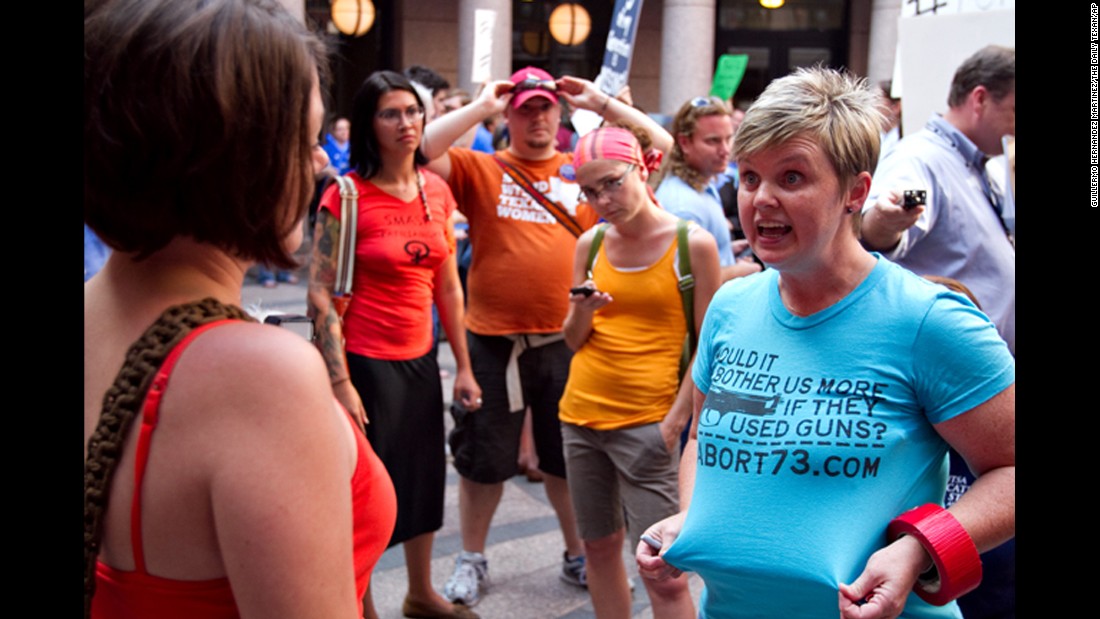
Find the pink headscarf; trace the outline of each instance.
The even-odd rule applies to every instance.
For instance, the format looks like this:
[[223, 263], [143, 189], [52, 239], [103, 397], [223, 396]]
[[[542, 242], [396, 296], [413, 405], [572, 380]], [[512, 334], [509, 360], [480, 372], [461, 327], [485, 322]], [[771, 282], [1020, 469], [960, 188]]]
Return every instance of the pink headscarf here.
[[643, 181], [659, 167], [662, 156], [660, 151], [653, 149], [647, 154], [643, 155], [640, 145], [634, 135], [628, 130], [616, 127], [603, 127], [590, 132], [579, 139], [574, 150], [573, 167], [578, 170], [588, 162], [599, 159], [617, 160], [636, 165], [641, 172]]

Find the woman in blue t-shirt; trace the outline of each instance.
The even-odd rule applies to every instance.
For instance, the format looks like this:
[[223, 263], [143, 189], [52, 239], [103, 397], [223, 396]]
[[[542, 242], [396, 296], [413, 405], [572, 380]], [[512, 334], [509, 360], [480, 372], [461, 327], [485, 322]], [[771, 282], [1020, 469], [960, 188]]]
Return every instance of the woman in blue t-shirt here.
[[[702, 617], [825, 617], [861, 618], [872, 617], [961, 617], [955, 599], [980, 581], [978, 554], [1014, 537], [1014, 361], [990, 321], [963, 297], [936, 286], [866, 250], [860, 245], [858, 213], [866, 198], [877, 158], [880, 117], [873, 94], [861, 80], [830, 70], [812, 68], [773, 82], [747, 113], [734, 149], [740, 172], [739, 215], [753, 251], [771, 270], [727, 284], [715, 295], [704, 321], [694, 368], [694, 423], [681, 466], [681, 513], [651, 527], [636, 553], [641, 573], [648, 578], [666, 578], [681, 570], [698, 572], [707, 584], [700, 604]], [[979, 479], [948, 511], [943, 508], [948, 445], [960, 452]]]

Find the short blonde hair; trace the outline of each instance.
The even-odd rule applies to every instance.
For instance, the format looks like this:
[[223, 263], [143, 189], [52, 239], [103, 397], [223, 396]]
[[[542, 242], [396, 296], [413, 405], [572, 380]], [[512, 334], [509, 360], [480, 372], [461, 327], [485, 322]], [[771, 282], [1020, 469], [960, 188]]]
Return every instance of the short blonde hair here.
[[821, 67], [797, 69], [794, 73], [772, 82], [747, 112], [738, 131], [733, 150], [733, 159], [741, 159], [801, 136], [813, 139], [819, 144], [843, 186], [863, 171], [873, 174], [878, 161], [881, 133], [885, 119], [878, 106], [878, 94], [868, 87], [867, 81], [847, 73]]

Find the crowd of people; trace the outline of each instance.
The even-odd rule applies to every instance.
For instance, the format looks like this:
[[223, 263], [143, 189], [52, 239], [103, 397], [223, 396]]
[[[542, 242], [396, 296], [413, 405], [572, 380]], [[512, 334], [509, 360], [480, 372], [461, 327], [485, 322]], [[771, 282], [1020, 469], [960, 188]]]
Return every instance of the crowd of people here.
[[[633, 551], [655, 617], [1014, 617], [1014, 242], [1001, 216], [1002, 185], [989, 179], [986, 162], [1014, 132], [1015, 51], [990, 45], [966, 60], [955, 74], [946, 112], [879, 153], [897, 120], [885, 118], [884, 93], [846, 72], [815, 67], [775, 80], [748, 109], [714, 97], [687, 98], [668, 130], [630, 103], [629, 91], [612, 97], [587, 80], [526, 67], [469, 95], [426, 67], [374, 72], [359, 86], [348, 115], [324, 122], [327, 61], [322, 43], [274, 0], [89, 0], [85, 2], [85, 617], [268, 616], [376, 617], [369, 577], [384, 549], [401, 544], [407, 578], [404, 617], [472, 619], [491, 584], [486, 543], [506, 480], [536, 465], [561, 530], [561, 580], [587, 589], [600, 619], [631, 617], [632, 595], [623, 554]], [[239, 308], [244, 274], [257, 265], [265, 282], [291, 281], [307, 221], [311, 224], [307, 305], [314, 342], [256, 321]], [[448, 447], [457, 474], [462, 549], [441, 588], [431, 578], [434, 534], [442, 527]], [[441, 331], [456, 356], [454, 391], [445, 399], [435, 352]], [[604, 125], [579, 137], [563, 126], [563, 108], [598, 113]], [[700, 574], [705, 592], [693, 600], [686, 574]], [[444, 400], [452, 401], [453, 430], [445, 432]], [[948, 491], [949, 466], [966, 484]]]

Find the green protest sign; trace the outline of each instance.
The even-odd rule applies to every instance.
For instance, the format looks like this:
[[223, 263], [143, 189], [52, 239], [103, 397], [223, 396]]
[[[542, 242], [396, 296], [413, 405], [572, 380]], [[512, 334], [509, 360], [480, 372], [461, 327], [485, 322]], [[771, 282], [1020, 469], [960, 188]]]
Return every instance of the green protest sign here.
[[709, 94], [728, 101], [736, 91], [742, 80], [748, 63], [748, 54], [723, 54], [719, 58], [711, 88]]

